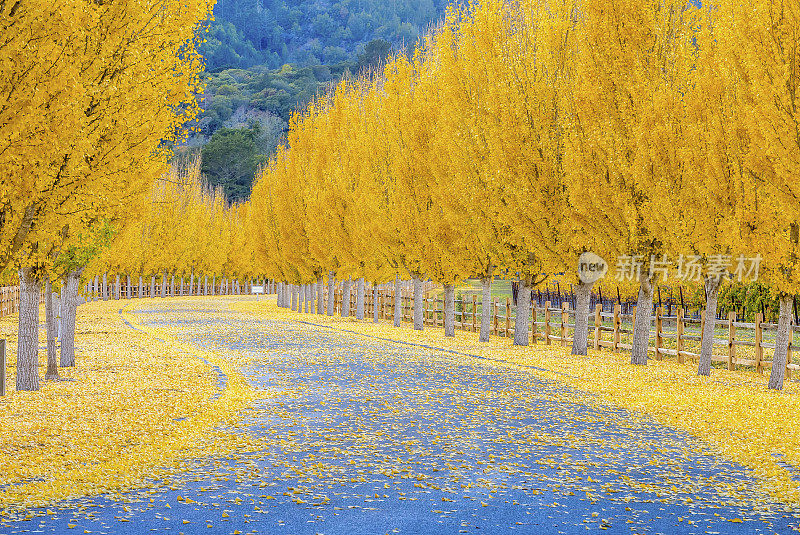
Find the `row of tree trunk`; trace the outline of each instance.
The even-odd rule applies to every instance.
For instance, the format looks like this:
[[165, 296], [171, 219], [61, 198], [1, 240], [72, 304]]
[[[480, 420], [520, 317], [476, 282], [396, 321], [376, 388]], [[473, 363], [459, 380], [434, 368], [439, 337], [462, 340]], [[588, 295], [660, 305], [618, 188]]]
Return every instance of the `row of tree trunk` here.
[[[327, 280], [327, 304], [324, 300], [324, 281], [321, 276], [316, 283], [305, 284], [277, 283], [277, 298], [278, 306], [300, 312], [322, 315], [334, 316], [335, 310], [335, 292], [337, 281], [334, 273], [329, 273]], [[516, 312], [514, 345], [528, 346], [531, 300], [531, 287], [521, 280]], [[354, 281], [349, 277], [341, 282], [342, 290], [342, 302], [340, 312], [342, 317], [354, 316], [358, 320], [365, 320], [364, 304], [367, 283], [363, 277], [356, 280], [356, 291], [355, 314], [351, 309], [351, 288]], [[577, 324], [581, 323], [587, 328], [583, 336], [574, 336], [573, 353], [586, 355], [587, 351], [588, 337], [589, 298], [591, 286], [587, 284], [587, 288], [577, 288], [578, 304], [586, 308], [585, 317], [576, 319]], [[445, 336], [455, 337], [455, 284], [444, 284], [444, 295], [443, 320]], [[413, 277], [413, 329], [424, 330], [424, 281], [419, 277]], [[479, 341], [489, 342], [491, 327], [491, 307], [482, 307]], [[492, 278], [482, 278], [482, 294], [484, 303], [491, 303]], [[399, 327], [402, 319], [401, 300], [396, 299], [394, 303], [394, 326]], [[383, 285], [372, 283], [373, 302], [378, 302], [379, 292]], [[394, 282], [394, 294], [400, 295], [402, 282], [398, 274]], [[374, 306], [372, 322], [379, 322], [379, 308]]]
[[[72, 270], [63, 281], [60, 299], [54, 299], [50, 279], [45, 275], [37, 274], [34, 268], [20, 269], [20, 302], [16, 386], [18, 391], [39, 389], [38, 361], [38, 319], [41, 288], [45, 284], [45, 302], [47, 337], [47, 380], [58, 380], [58, 367], [75, 366], [74, 344], [76, 311], [81, 270]], [[281, 282], [275, 286], [279, 306], [302, 312], [333, 315], [336, 280], [335, 273], [328, 274], [328, 302], [324, 303], [324, 281], [321, 276], [315, 283], [298, 285]], [[647, 365], [652, 313], [653, 283], [643, 276], [640, 283], [630, 363], [641, 365]], [[579, 283], [575, 287], [576, 298], [575, 325], [572, 348], [572, 354], [585, 356], [588, 352], [588, 324], [590, 313], [590, 297], [592, 284]], [[516, 312], [514, 345], [525, 346], [529, 344], [530, 300], [532, 287], [524, 280], [520, 280]], [[786, 363], [788, 351], [792, 297], [781, 296], [774, 363]], [[343, 281], [341, 316], [363, 320], [366, 286], [364, 278], [356, 280], [356, 298], [354, 315], [351, 311], [351, 295], [352, 277]], [[698, 375], [709, 375], [711, 370], [711, 356], [713, 348], [714, 314], [709, 314], [704, 326], [699, 363]], [[424, 330], [424, 287], [422, 277], [413, 277], [413, 325], [415, 330]], [[455, 285], [444, 284], [444, 328], [446, 337], [455, 336]], [[707, 310], [716, 310], [719, 279], [706, 280]], [[491, 328], [491, 308], [483, 306], [481, 317], [480, 342], [488, 342]], [[785, 375], [785, 365], [773, 365], [769, 385], [773, 390], [782, 388]], [[491, 303], [492, 277], [482, 278], [482, 302]], [[402, 319], [401, 302], [395, 299], [394, 325], [399, 327]], [[61, 314], [61, 333], [57, 335], [57, 323], [55, 319], [55, 301], [59, 301]], [[55, 340], [57, 336], [61, 339], [61, 356], [57, 361]], [[394, 282], [395, 295], [400, 295], [401, 280], [398, 274]], [[379, 285], [372, 283], [375, 303], [378, 297]], [[378, 323], [378, 308], [374, 307], [373, 321]]]
[[[318, 314], [334, 315], [334, 302], [336, 278], [334, 273], [328, 273], [328, 303], [323, 303], [323, 277], [315, 283], [300, 285], [278, 282], [277, 289], [279, 306], [306, 313], [314, 313], [313, 297], [316, 288], [317, 303], [315, 308]], [[652, 313], [653, 283], [648, 277], [641, 277], [631, 353], [631, 364], [646, 365], [648, 361]], [[572, 346], [572, 355], [587, 355], [590, 309], [590, 299], [593, 283], [580, 282], [574, 286], [576, 298], [575, 323]], [[532, 286], [522, 278], [519, 283], [514, 336], [514, 345], [525, 346], [529, 344], [529, 330]], [[774, 363], [786, 363], [789, 340], [789, 321], [791, 314], [791, 296], [780, 300], [780, 313], [774, 358]], [[709, 314], [704, 325], [698, 371], [698, 375], [710, 375], [712, 358], [715, 315]], [[445, 336], [455, 336], [455, 285], [444, 283], [444, 326]], [[413, 327], [417, 330], [424, 330], [424, 303], [423, 280], [419, 277], [413, 277]], [[706, 282], [707, 310], [716, 310], [718, 290], [721, 280], [709, 278]], [[488, 343], [491, 327], [491, 308], [485, 305], [482, 309], [479, 341]], [[364, 319], [365, 280], [361, 277], [357, 282], [355, 318], [360, 320]], [[341, 316], [346, 317], [351, 315], [351, 292], [352, 278], [343, 281]], [[785, 365], [772, 365], [769, 388], [781, 389], [784, 381]], [[482, 278], [482, 303], [491, 303], [492, 278]], [[401, 300], [395, 300], [394, 325], [399, 327], [401, 320]], [[401, 280], [398, 274], [394, 280], [395, 295], [400, 295]], [[373, 283], [374, 303], [378, 300], [379, 285]], [[378, 310], [375, 306], [373, 321], [378, 323]]]
[[[44, 380], [60, 380], [59, 368], [75, 367], [75, 336], [77, 307], [79, 303], [80, 280], [83, 268], [71, 270], [63, 280], [60, 296], [52, 291], [52, 282], [48, 274], [38, 272], [36, 268], [27, 268], [19, 270], [20, 290], [17, 361], [16, 370], [16, 391], [36, 391], [40, 389], [39, 364], [39, 311], [41, 290], [44, 285], [47, 368]], [[250, 283], [242, 284], [237, 280], [227, 281], [220, 287], [220, 291], [231, 291], [239, 294], [244, 289], [249, 291]], [[203, 288], [203, 295], [209, 295], [208, 277], [203, 281], [197, 277], [197, 288]], [[103, 279], [103, 299], [109, 299], [107, 278], [104, 274]], [[162, 296], [167, 295], [167, 276], [165, 272], [161, 286]], [[139, 277], [139, 295], [143, 295], [144, 287], [142, 277]], [[215, 294], [216, 282], [215, 276], [212, 280], [210, 295]], [[195, 287], [195, 277], [192, 273], [190, 287]], [[173, 275], [171, 291], [174, 296], [175, 279]], [[156, 285], [154, 276], [151, 285], [151, 294]], [[132, 287], [129, 275], [127, 279], [128, 288]], [[267, 285], [271, 291], [274, 287], [271, 281]], [[57, 340], [61, 340], [59, 356]], [[117, 288], [119, 291], [119, 277], [117, 277]], [[122, 298], [118, 291], [117, 299]]]
[[[146, 292], [151, 297], [157, 297], [193, 295], [208, 295], [241, 294], [243, 290], [249, 294], [249, 284], [243, 284], [237, 279], [221, 278], [218, 286], [216, 276], [202, 278], [192, 273], [186, 289], [186, 279], [182, 276], [176, 281], [176, 275], [165, 271], [159, 283], [156, 282], [156, 276], [152, 274], [148, 291], [144, 278], [140, 275], [138, 279], [138, 287], [130, 275], [126, 275], [125, 298], [131, 298], [135, 287], [137, 297], [142, 297]], [[90, 289], [91, 284], [87, 286], [86, 292], [90, 297], [95, 293], [100, 300], [123, 299], [122, 280], [118, 274], [114, 283], [108, 283], [107, 274], [103, 274], [101, 283], [99, 276], [95, 276], [94, 287]]]
[[[16, 373], [16, 391], [35, 391], [40, 389], [38, 342], [40, 296], [43, 284], [45, 289], [45, 324], [47, 335], [47, 368], [45, 380], [59, 380], [59, 367], [75, 367], [75, 336], [76, 314], [79, 298], [78, 293], [82, 269], [70, 271], [62, 282], [61, 296], [55, 295], [52, 290], [52, 282], [47, 275], [37, 273], [35, 268], [24, 268], [19, 271], [20, 287], [20, 297], [18, 331], [18, 343]], [[56, 341], [59, 336], [61, 340], [59, 359]], [[60, 316], [60, 323], [56, 320], [57, 310]]]

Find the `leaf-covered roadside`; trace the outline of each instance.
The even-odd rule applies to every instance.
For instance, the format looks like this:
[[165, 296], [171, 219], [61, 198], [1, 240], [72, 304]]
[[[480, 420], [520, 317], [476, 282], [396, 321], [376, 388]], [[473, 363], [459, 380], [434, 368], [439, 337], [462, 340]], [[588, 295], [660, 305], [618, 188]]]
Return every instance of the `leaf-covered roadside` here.
[[[125, 325], [116, 302], [94, 302], [79, 307], [76, 367], [61, 370], [63, 381], [45, 383], [41, 392], [12, 392], [0, 400], [0, 472], [3, 476], [0, 486], [0, 513], [34, 507], [76, 497], [122, 491], [182, 470], [186, 464], [206, 455], [225, 455], [239, 439], [217, 428], [233, 421], [240, 410], [248, 404], [253, 392], [239, 373], [212, 354], [182, 345], [162, 336], [162, 341], [135, 323], [135, 315], [124, 314], [135, 328]], [[13, 386], [16, 349], [16, 315], [0, 319], [0, 336], [9, 339], [9, 384]], [[217, 385], [218, 377], [212, 366], [218, 366], [227, 377], [221, 393]]]

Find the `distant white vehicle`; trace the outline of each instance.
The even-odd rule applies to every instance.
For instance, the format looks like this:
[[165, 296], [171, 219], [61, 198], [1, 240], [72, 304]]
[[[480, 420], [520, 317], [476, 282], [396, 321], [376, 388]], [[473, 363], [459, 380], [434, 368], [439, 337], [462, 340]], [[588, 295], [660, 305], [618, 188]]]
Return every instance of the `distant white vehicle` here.
[[264, 293], [264, 286], [262, 285], [253, 285], [251, 291], [252, 294], [257, 295], [263, 295]]

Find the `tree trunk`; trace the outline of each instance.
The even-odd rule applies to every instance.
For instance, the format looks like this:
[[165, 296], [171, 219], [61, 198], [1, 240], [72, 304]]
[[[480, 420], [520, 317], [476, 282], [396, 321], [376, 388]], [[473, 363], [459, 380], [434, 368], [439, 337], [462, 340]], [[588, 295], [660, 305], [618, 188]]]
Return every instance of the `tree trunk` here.
[[588, 336], [590, 309], [590, 303], [591, 291], [594, 283], [587, 284], [580, 280], [575, 287], [576, 302], [575, 317], [575, 328], [573, 336], [572, 351], [572, 355], [588, 355]]
[[698, 368], [698, 375], [705, 376], [710, 376], [712, 367], [713, 341], [715, 329], [718, 298], [718, 291], [721, 283], [721, 279], [716, 277], [709, 277], [705, 279], [706, 301], [706, 308]]
[[341, 317], [349, 317], [350, 315], [351, 286], [352, 282], [352, 279], [349, 275], [347, 279], [343, 281], [342, 300], [342, 304]]
[[291, 287], [291, 299], [292, 305], [291, 309], [294, 311], [298, 311], [297, 304], [298, 294], [297, 290], [296, 285], [292, 284]]
[[137, 298], [142, 298], [144, 291], [144, 289], [143, 278], [141, 274], [139, 277], [139, 285]]
[[45, 308], [46, 330], [47, 372], [46, 370], [45, 380], [59, 380], [56, 340], [57, 336], [57, 329], [54, 306], [58, 306], [53, 301], [52, 282], [48, 279], [45, 285]]
[[652, 308], [653, 286], [652, 282], [647, 274], [642, 274], [640, 278], [640, 290], [638, 298], [633, 337], [631, 360], [631, 364], [638, 365], [646, 365], [648, 358], [648, 351], [650, 336], [650, 326], [652, 315]]
[[424, 303], [423, 280], [418, 276], [413, 276], [413, 328], [420, 331], [424, 329]]
[[378, 323], [380, 315], [379, 305], [378, 300], [379, 302], [379, 292], [377, 284], [373, 283], [373, 323]]
[[531, 297], [531, 286], [529, 281], [525, 279], [520, 279], [518, 287], [517, 298], [514, 338], [513, 344], [517, 346], [529, 346], [529, 325], [531, 305], [530, 299]]
[[74, 344], [76, 325], [77, 296], [80, 278], [82, 270], [73, 270], [68, 273], [63, 283], [61, 305], [62, 327], [61, 332], [60, 367], [71, 367], [75, 366], [75, 348]]
[[154, 274], [151, 278], [150, 293], [149, 297], [153, 298], [156, 296], [156, 292], [155, 288], [156, 284], [156, 278]]
[[491, 294], [492, 278], [491, 275], [481, 279], [482, 284], [481, 319], [481, 324], [479, 342], [489, 342], [491, 329]]
[[324, 296], [324, 281], [323, 277], [319, 277], [317, 283], [317, 315], [322, 315], [325, 313]]
[[395, 327], [400, 327], [402, 318], [402, 300], [401, 283], [399, 273], [396, 276], [394, 287], [394, 315], [393, 313]]
[[443, 305], [444, 309], [444, 329], [446, 337], [455, 337], [455, 284], [443, 284], [444, 292], [444, 301]]
[[40, 296], [41, 282], [34, 276], [32, 268], [24, 268], [19, 271], [20, 287], [20, 296], [18, 330], [18, 347], [16, 385], [16, 391], [39, 391], [38, 350], [39, 300]]
[[331, 271], [328, 276], [328, 291], [327, 314], [329, 316], [333, 316], [335, 311], [335, 274]]
[[303, 309], [304, 303], [307, 308], [307, 303], [305, 292], [305, 285], [298, 285], [299, 301], [299, 307], [298, 312], [303, 312]]
[[357, 282], [357, 290], [356, 313], [356, 318], [359, 320], [364, 320], [365, 293], [365, 281], [363, 277], [360, 277]]
[[782, 293], [780, 299], [779, 316], [775, 344], [776, 348], [774, 352], [772, 368], [768, 388], [778, 390], [782, 389], [784, 381], [788, 355], [789, 336], [789, 332], [791, 321], [793, 297]]
[[173, 297], [175, 296], [175, 275], [174, 272], [171, 276], [170, 287], [170, 296]]

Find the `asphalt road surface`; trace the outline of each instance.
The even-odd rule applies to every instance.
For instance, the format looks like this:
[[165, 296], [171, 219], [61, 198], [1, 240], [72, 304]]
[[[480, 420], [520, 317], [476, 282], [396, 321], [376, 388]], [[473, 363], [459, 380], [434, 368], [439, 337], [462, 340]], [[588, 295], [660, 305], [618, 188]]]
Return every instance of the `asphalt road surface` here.
[[705, 448], [680, 432], [659, 425], [642, 416], [594, 403], [590, 395], [539, 379], [532, 371], [432, 349], [370, 338], [337, 329], [282, 319], [259, 318], [229, 309], [230, 298], [133, 306], [143, 324], [169, 328], [178, 340], [231, 355], [261, 395], [234, 430], [262, 439], [265, 447], [219, 459], [206, 459], [183, 476], [116, 499], [103, 497], [66, 503], [28, 521], [0, 522], [0, 533], [257, 533], [261, 534], [504, 533], [789, 533], [799, 524], [798, 515], [767, 503], [754, 508], [747, 496], [755, 485], [747, 469], [709, 455]]

